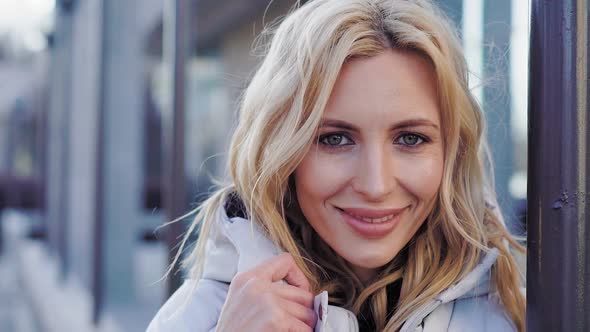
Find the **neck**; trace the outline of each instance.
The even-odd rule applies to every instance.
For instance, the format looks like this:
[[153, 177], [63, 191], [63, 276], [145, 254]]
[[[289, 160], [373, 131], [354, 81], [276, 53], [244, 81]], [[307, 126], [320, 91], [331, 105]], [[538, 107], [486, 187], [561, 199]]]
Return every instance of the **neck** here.
[[377, 274], [377, 269], [366, 268], [362, 267], [355, 266], [351, 266], [352, 269], [356, 276], [360, 279], [363, 284], [363, 285], [367, 285], [371, 279], [372, 280]]

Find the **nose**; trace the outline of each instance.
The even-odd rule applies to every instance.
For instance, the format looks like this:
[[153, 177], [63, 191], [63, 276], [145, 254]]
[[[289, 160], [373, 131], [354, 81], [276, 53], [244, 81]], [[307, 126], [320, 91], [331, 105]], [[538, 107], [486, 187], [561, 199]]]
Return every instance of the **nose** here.
[[356, 173], [352, 183], [353, 190], [362, 195], [366, 200], [376, 202], [385, 200], [394, 190], [396, 184], [395, 163], [391, 149], [391, 147], [373, 146], [365, 150], [357, 164]]

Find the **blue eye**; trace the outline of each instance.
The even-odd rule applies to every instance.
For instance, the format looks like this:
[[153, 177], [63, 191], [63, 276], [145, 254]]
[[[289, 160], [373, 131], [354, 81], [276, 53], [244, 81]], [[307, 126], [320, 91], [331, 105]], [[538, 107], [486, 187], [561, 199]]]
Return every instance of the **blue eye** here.
[[408, 133], [400, 135], [396, 141], [397, 144], [405, 145], [410, 147], [417, 146], [425, 142], [426, 140], [425, 138], [419, 135], [410, 133]]
[[349, 138], [342, 134], [326, 134], [328, 135], [324, 135], [320, 136], [319, 141], [322, 144], [332, 147], [343, 146], [348, 145], [352, 145], [353, 143]]

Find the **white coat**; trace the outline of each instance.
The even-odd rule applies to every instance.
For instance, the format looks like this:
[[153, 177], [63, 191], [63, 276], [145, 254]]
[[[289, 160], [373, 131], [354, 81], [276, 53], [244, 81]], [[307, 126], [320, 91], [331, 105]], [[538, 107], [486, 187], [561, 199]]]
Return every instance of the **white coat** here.
[[[239, 217], [228, 218], [224, 209], [218, 209], [217, 223], [213, 225], [208, 241], [203, 273], [199, 280], [187, 279], [160, 309], [148, 327], [147, 332], [206, 332], [215, 331], [222, 307], [225, 301], [231, 280], [239, 272], [246, 271], [281, 252], [272, 242], [265, 237], [256, 224]], [[412, 314], [402, 327], [400, 332], [431, 332], [488, 331], [492, 332], [517, 331], [495, 294], [490, 293], [490, 268], [495, 263], [499, 250], [493, 249], [483, 257], [479, 265], [458, 283], [437, 295], [434, 299]], [[318, 315], [320, 303], [326, 310], [322, 310], [315, 328], [315, 332], [359, 332], [358, 323], [355, 315], [346, 309], [328, 304], [327, 292], [316, 295], [314, 307]]]

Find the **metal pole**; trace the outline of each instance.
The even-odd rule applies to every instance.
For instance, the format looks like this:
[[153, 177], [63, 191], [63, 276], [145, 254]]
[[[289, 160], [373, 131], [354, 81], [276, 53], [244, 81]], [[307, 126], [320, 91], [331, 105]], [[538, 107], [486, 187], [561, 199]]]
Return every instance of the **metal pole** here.
[[70, 108], [72, 76], [71, 65], [72, 56], [73, 12], [73, 1], [60, 1], [57, 3], [56, 18], [55, 45], [52, 51], [52, 94], [51, 109], [49, 115], [49, 135], [48, 140], [50, 147], [51, 161], [48, 165], [51, 179], [48, 183], [47, 203], [47, 218], [51, 248], [58, 259], [59, 265], [59, 277], [61, 282], [65, 281], [67, 273], [70, 267], [68, 252], [67, 234], [69, 221], [67, 205], [67, 198], [69, 194], [69, 150]]
[[[171, 88], [172, 103], [164, 110], [163, 119], [163, 142], [164, 162], [163, 166], [164, 174], [162, 187], [164, 192], [163, 203], [167, 221], [173, 220], [181, 216], [187, 209], [184, 157], [185, 121], [185, 90], [186, 72], [185, 67], [189, 52], [189, 36], [190, 28], [189, 24], [190, 6], [190, 0], [168, 0], [164, 18], [164, 61], [168, 68], [171, 75]], [[181, 222], [170, 224], [165, 229], [165, 237], [169, 250], [169, 263], [171, 264], [178, 251], [177, 244], [184, 228]], [[168, 280], [168, 290], [169, 296], [178, 288], [181, 282], [181, 276], [178, 270], [173, 270]]]
[[104, 211], [105, 203], [104, 195], [105, 191], [105, 160], [106, 118], [105, 110], [107, 94], [106, 93], [107, 76], [106, 69], [107, 46], [108, 33], [107, 28], [108, 24], [107, 17], [109, 0], [100, 0], [100, 6], [98, 24], [100, 48], [98, 75], [97, 94], [96, 135], [95, 150], [96, 159], [95, 180], [94, 207], [92, 259], [92, 290], [91, 288], [93, 302], [92, 307], [92, 320], [95, 326], [98, 326], [104, 301], [104, 289], [103, 262], [104, 258], [103, 247], [105, 228], [105, 215]]
[[63, 38], [68, 40], [63, 41], [65, 59], [61, 60], [63, 65], [60, 69], [64, 75], [62, 95], [63, 101], [63, 109], [60, 111], [62, 127], [60, 142], [62, 154], [60, 163], [61, 169], [60, 179], [61, 195], [59, 202], [58, 212], [60, 227], [58, 235], [59, 237], [59, 255], [61, 259], [61, 277], [62, 281], [66, 280], [68, 271], [70, 268], [70, 258], [68, 253], [69, 247], [67, 236], [70, 226], [70, 221], [68, 207], [70, 180], [69, 182], [71, 164], [70, 155], [70, 147], [71, 113], [72, 87], [72, 69], [70, 65], [73, 57], [73, 29], [74, 9], [71, 5], [62, 9], [63, 13], [62, 18], [65, 22], [65, 28]]
[[565, 0], [559, 1], [533, 0], [532, 5], [530, 64], [528, 189], [527, 331], [590, 331], [590, 299], [584, 295], [590, 294], [589, 256], [586, 252], [586, 245], [590, 240], [588, 225], [589, 207], [586, 201], [589, 196], [589, 174], [590, 157], [588, 149], [590, 138], [588, 131], [588, 0]]

